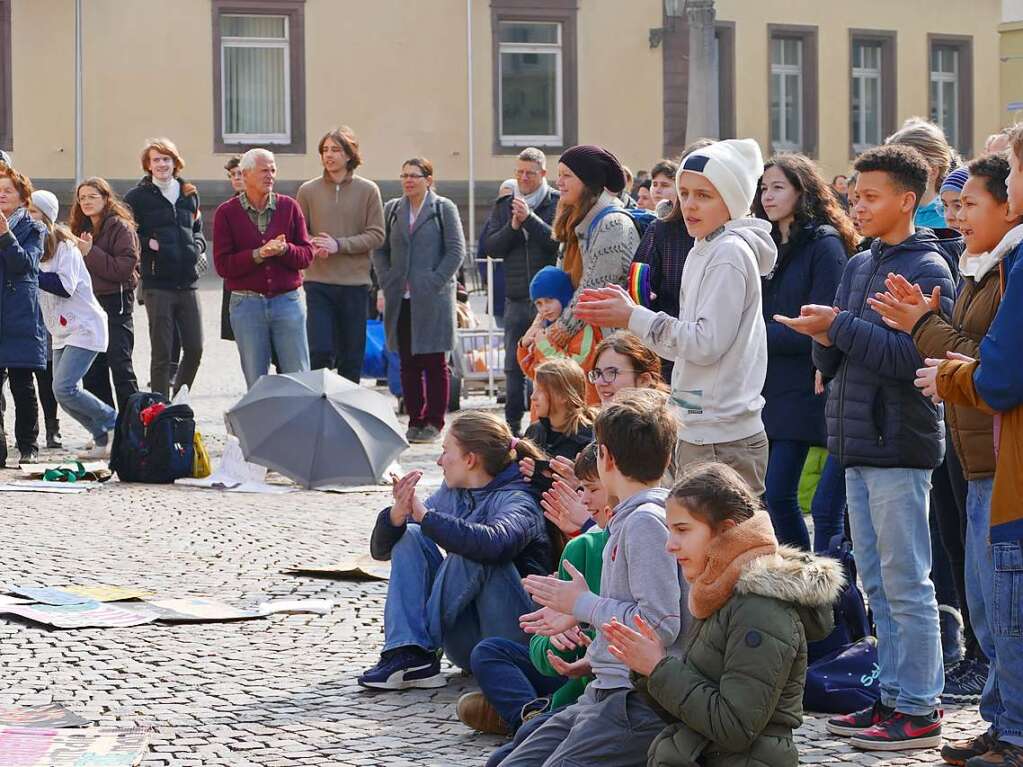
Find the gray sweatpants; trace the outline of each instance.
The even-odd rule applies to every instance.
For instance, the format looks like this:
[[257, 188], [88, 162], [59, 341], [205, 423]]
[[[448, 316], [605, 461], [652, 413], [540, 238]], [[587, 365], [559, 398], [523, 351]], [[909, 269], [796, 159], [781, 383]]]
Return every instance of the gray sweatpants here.
[[599, 765], [603, 767], [633, 767], [646, 764], [648, 747], [666, 724], [638, 693], [631, 689], [595, 690], [589, 685], [576, 703], [553, 715], [536, 730], [501, 763], [500, 767], [576, 767], [583, 765]]

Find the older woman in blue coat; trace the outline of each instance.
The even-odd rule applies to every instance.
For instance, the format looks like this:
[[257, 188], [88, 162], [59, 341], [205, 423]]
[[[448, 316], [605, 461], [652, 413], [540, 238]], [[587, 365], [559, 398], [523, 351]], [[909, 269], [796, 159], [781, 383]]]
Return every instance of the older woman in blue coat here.
[[[22, 463], [33, 463], [38, 453], [38, 406], [32, 371], [46, 368], [46, 334], [38, 304], [38, 270], [44, 242], [45, 228], [30, 217], [27, 207], [33, 190], [29, 178], [5, 164], [0, 164], [0, 387], [9, 376], [16, 412], [15, 435]], [[0, 467], [6, 464], [7, 452], [2, 415], [0, 415]]]
[[385, 241], [372, 257], [385, 302], [384, 322], [388, 349], [399, 354], [404, 402], [410, 421], [407, 437], [410, 442], [434, 442], [443, 430], [450, 378], [446, 355], [455, 347], [455, 276], [464, 258], [465, 242], [458, 210], [452, 201], [436, 194], [432, 189], [433, 166], [427, 159], [413, 158], [403, 164], [400, 176], [404, 195], [387, 202], [384, 209]]

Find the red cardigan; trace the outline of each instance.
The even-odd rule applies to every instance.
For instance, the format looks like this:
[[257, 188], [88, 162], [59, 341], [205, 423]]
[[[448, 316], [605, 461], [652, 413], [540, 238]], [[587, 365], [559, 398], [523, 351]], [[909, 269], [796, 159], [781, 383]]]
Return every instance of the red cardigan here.
[[[276, 207], [265, 233], [261, 235], [236, 196], [219, 206], [215, 212], [213, 246], [214, 262], [217, 273], [224, 278], [226, 289], [253, 291], [270, 297], [294, 290], [302, 285], [302, 271], [313, 261], [313, 247], [309, 239], [304, 216], [296, 200], [277, 193]], [[288, 244], [287, 250], [279, 256], [256, 263], [252, 252], [283, 233]]]

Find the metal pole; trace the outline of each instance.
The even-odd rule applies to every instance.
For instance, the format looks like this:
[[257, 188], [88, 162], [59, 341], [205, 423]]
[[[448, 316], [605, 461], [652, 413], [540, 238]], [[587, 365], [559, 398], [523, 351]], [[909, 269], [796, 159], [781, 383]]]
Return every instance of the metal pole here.
[[487, 361], [488, 377], [488, 396], [497, 394], [494, 384], [494, 369], [492, 364], [496, 359], [491, 357], [491, 351], [497, 348], [495, 344], [495, 332], [496, 324], [494, 312], [494, 295], [493, 291], [494, 275], [494, 259], [488, 254], [486, 258], [487, 287], [488, 341]]
[[472, 18], [472, 0], [466, 0], [467, 19], [467, 87], [468, 129], [468, 236], [467, 252], [471, 254], [470, 263], [474, 265], [475, 223], [475, 209], [474, 120], [473, 80]]
[[82, 0], [75, 0], [75, 171], [76, 185], [84, 179], [83, 164], [84, 145], [83, 128], [83, 73], [82, 60], [83, 56], [82, 33]]

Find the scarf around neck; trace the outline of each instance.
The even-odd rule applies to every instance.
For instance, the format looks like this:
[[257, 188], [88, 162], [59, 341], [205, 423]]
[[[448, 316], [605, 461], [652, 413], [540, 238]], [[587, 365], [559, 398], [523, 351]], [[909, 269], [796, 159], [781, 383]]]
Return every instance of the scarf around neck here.
[[689, 600], [689, 609], [694, 618], [702, 620], [707, 618], [727, 603], [744, 568], [749, 562], [759, 557], [775, 554], [779, 548], [769, 513], [759, 509], [752, 517], [711, 538], [705, 570], [690, 583]]
[[9, 216], [7, 218], [9, 231], [11, 231], [13, 237], [13, 231], [17, 224], [19, 224], [22, 220], [28, 216], [28, 211], [26, 206], [20, 206]]

